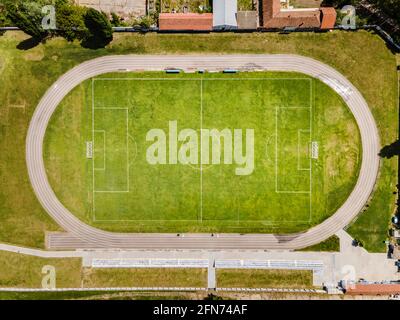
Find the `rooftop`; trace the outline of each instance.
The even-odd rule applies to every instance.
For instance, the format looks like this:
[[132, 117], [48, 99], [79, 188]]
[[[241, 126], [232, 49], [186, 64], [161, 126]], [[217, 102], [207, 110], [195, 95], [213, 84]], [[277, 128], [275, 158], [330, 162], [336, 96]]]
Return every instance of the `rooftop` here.
[[361, 294], [370, 295], [381, 295], [400, 294], [400, 284], [356, 284], [346, 289], [346, 294], [350, 294], [363, 295]]
[[331, 7], [322, 7], [320, 8], [322, 16], [321, 28], [324, 29], [330, 29], [334, 27], [335, 26], [337, 14], [335, 9]]
[[213, 26], [213, 14], [209, 13], [197, 14], [199, 13], [161, 13], [159, 16], [159, 29], [164, 31], [169, 30], [184, 30], [207, 31], [211, 31]]
[[255, 11], [239, 11], [237, 14], [237, 18], [238, 28], [241, 29], [255, 29], [258, 27], [257, 22], [257, 12]]
[[213, 10], [214, 18], [213, 23], [214, 27], [231, 27], [236, 28], [238, 24], [237, 21], [237, 0], [219, 0], [217, 1], [213, 1]]
[[[263, 21], [262, 26], [265, 28], [279, 28], [279, 29], [287, 27], [304, 28], [331, 28], [334, 26], [336, 19], [336, 11], [332, 8], [314, 8], [292, 9], [282, 9], [280, 0], [262, 0], [262, 17]], [[323, 20], [321, 23], [321, 17]]]

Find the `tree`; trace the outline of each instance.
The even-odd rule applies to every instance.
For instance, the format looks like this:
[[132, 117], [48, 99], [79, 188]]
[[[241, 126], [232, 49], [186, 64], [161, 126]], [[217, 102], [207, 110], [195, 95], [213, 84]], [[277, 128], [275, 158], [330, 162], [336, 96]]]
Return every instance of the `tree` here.
[[88, 31], [85, 38], [82, 43], [83, 46], [90, 48], [102, 48], [112, 41], [113, 37], [113, 32], [112, 27], [110, 22], [105, 14], [96, 10], [92, 8], [88, 8], [84, 16], [84, 23]]
[[110, 21], [112, 26], [114, 27], [118, 27], [122, 25], [121, 24], [122, 22], [120, 17], [114, 12], [112, 12], [111, 15], [111, 21]]
[[150, 16], [143, 16], [141, 17], [136, 19], [133, 23], [133, 27], [143, 29], [148, 29], [152, 26], [151, 25], [155, 23], [154, 19]]
[[5, 4], [0, 1], [0, 27], [4, 27], [12, 25], [8, 18], [6, 9]]
[[31, 1], [23, 1], [19, 0], [19, 1], [10, 2], [6, 1], [5, 6], [7, 13], [7, 18], [11, 21], [14, 26], [16, 26], [32, 37], [35, 41], [42, 41], [52, 33], [48, 30], [44, 30], [42, 26], [42, 20], [44, 15], [42, 12], [42, 7], [49, 3], [43, 0]]
[[360, 0], [323, 0], [322, 2], [322, 6], [329, 7], [331, 6], [336, 8], [339, 9], [346, 5], [351, 5], [356, 6], [357, 4]]
[[84, 16], [86, 12], [86, 8], [75, 5], [65, 0], [58, 0], [56, 4], [56, 12], [57, 30], [57, 34], [63, 37], [68, 41], [72, 41], [76, 39], [81, 40], [85, 38], [89, 30], [85, 27]]
[[399, 25], [400, 23], [400, 1], [398, 0], [369, 0], [369, 2], [379, 8], [390, 17], [394, 19]]
[[400, 42], [400, 30], [399, 32], [400, 24], [400, 1], [398, 0], [369, 0], [370, 3], [374, 5], [378, 8], [386, 15], [392, 19], [394, 20], [394, 24], [390, 23], [392, 30], [390, 31], [391, 35], [395, 40], [395, 41]]

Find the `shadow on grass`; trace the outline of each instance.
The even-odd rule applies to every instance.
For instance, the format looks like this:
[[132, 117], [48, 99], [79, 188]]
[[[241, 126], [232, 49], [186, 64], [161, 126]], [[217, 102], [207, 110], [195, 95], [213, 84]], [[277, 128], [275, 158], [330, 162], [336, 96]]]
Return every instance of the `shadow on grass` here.
[[17, 46], [17, 49], [22, 50], [28, 50], [33, 48], [40, 44], [42, 41], [39, 39], [34, 38], [31, 38], [24, 40], [20, 42]]
[[398, 140], [389, 145], [384, 146], [379, 153], [379, 155], [380, 157], [389, 159], [393, 157], [394, 156], [399, 156], [400, 154], [400, 140]]
[[97, 49], [101, 49], [106, 47], [112, 40], [112, 38], [104, 39], [94, 36], [84, 39], [81, 43], [81, 46], [84, 48], [96, 50]]

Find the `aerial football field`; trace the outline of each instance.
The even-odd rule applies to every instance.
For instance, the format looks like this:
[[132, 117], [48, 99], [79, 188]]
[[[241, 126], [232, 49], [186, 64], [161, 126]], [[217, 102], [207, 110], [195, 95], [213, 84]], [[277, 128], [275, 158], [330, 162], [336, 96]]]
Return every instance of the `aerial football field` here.
[[303, 230], [322, 221], [334, 213], [349, 195], [357, 179], [361, 156], [360, 136], [354, 118], [344, 102], [334, 91], [318, 80], [295, 73], [265, 73], [258, 72], [230, 74], [215, 73], [195, 74], [168, 74], [159, 73], [123, 73], [109, 74], [87, 80], [75, 89], [66, 97], [53, 116], [46, 133], [44, 154], [48, 177], [55, 192], [64, 205], [82, 220], [94, 226], [114, 231], [154, 232], [291, 232]]

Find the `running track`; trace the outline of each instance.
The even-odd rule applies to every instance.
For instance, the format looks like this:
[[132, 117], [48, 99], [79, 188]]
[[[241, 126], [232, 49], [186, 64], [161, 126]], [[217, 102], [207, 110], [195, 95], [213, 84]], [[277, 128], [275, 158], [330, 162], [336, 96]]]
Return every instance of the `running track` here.
[[[37, 107], [31, 120], [26, 142], [26, 159], [30, 180], [37, 197], [46, 211], [66, 232], [62, 233], [52, 233], [47, 235], [47, 247], [53, 249], [98, 248], [147, 249], [297, 249], [316, 244], [328, 238], [350, 223], [362, 209], [373, 190], [379, 169], [379, 159], [378, 154], [380, 145], [378, 132], [375, 122], [366, 102], [358, 90], [341, 74], [327, 65], [313, 59], [295, 55], [169, 55], [163, 56], [137, 55], [128, 55], [124, 56], [107, 56], [85, 62], [77, 66], [58, 79], [47, 91]], [[47, 177], [42, 155], [45, 132], [50, 118], [60, 102], [75, 86], [87, 79], [105, 73], [123, 71], [152, 71], [163, 70], [168, 68], [180, 68], [187, 72], [203, 69], [214, 71], [226, 69], [284, 71], [300, 72], [315, 77], [324, 76], [337, 81], [352, 89], [352, 93], [346, 101], [356, 120], [360, 130], [362, 142], [362, 163], [358, 180], [355, 187], [349, 197], [336, 213], [320, 224], [302, 233], [286, 235], [262, 234], [221, 234], [214, 236], [207, 234], [185, 234], [185, 237], [179, 237], [175, 234], [147, 234], [113, 233], [97, 229], [83, 223], [61, 204], [54, 193]]]

